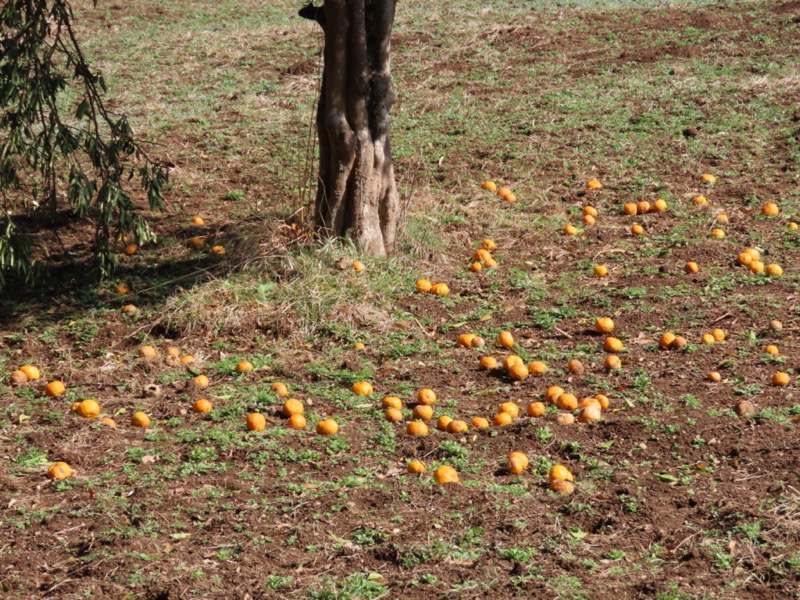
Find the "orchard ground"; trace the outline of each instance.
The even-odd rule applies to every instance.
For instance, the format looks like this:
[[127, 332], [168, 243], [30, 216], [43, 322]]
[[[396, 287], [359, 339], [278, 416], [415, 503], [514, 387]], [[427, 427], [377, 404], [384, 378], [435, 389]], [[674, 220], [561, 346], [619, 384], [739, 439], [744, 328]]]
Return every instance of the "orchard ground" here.
[[[693, 598], [793, 598], [800, 588], [800, 401], [796, 376], [800, 237], [788, 224], [800, 220], [800, 2], [560, 2], [399, 2], [394, 40], [394, 149], [406, 217], [397, 255], [375, 261], [342, 244], [309, 245], [300, 209], [313, 194], [312, 125], [320, 72], [321, 33], [289, 1], [105, 2], [78, 2], [77, 19], [84, 48], [110, 82], [112, 109], [125, 113], [173, 167], [165, 211], [151, 218], [161, 242], [122, 257], [116, 280], [91, 285], [83, 274], [91, 225], [65, 217], [58, 235], [38, 232], [37, 254], [58, 266], [46, 292], [6, 294], [2, 301], [0, 382], [0, 588], [4, 597], [103, 598]], [[612, 400], [599, 423], [557, 425], [554, 405], [539, 419], [520, 417], [508, 426], [416, 437], [383, 419], [382, 396], [403, 398], [406, 421], [419, 388], [436, 390], [435, 415], [493, 417], [501, 401], [537, 402], [552, 384], [583, 398], [604, 390]], [[513, 354], [549, 365], [548, 374], [518, 382], [477, 368], [481, 356]], [[279, 380], [306, 405], [307, 430], [289, 430], [270, 385]], [[620, 371], [605, 372], [604, 337], [593, 332], [597, 317], [611, 317], [624, 347]], [[759, 276], [736, 264], [736, 255], [750, 246], [784, 269], [782, 277]], [[70, 412], [72, 402], [93, 397], [118, 424], [116, 431]], [[560, 496], [547, 489], [547, 471], [558, 462], [575, 474], [576, 493]], [[466, 268], [484, 238], [495, 240], [498, 267], [474, 273]], [[39, 365], [43, 380], [15, 387], [8, 376], [23, 363]], [[628, 217], [624, 203], [666, 199], [668, 210]], [[435, 485], [431, 471], [443, 463], [457, 468], [461, 484]], [[449, 297], [415, 293], [420, 277], [448, 283]], [[512, 204], [480, 188], [486, 178], [511, 188], [518, 199]], [[49, 463], [69, 462], [74, 476], [56, 483], [44, 477]], [[531, 464], [520, 476], [505, 471], [511, 451], [526, 452]], [[656, 341], [669, 330], [689, 340], [684, 350], [661, 350]], [[488, 340], [484, 349], [458, 349], [455, 338], [469, 331]], [[268, 417], [265, 432], [246, 432], [244, 418], [253, 411]], [[337, 436], [317, 436], [315, 423], [330, 416], [340, 423]], [[189, 368], [166, 361], [168, 345], [196, 358]], [[512, 332], [517, 346], [504, 352], [492, 344], [501, 330]], [[45, 397], [43, 386], [57, 378], [68, 388], [61, 398]], [[143, 409], [153, 421], [147, 430], [130, 426], [131, 414]], [[185, 385], [199, 371], [212, 383], [203, 393]], [[372, 396], [355, 396], [350, 386], [363, 379], [375, 386]], [[208, 415], [192, 413], [192, 403], [205, 396], [215, 405]], [[706, 346], [699, 338], [719, 327], [728, 339]], [[421, 477], [405, 473], [414, 458], [428, 463]], [[586, 204], [599, 210], [596, 226], [582, 223]], [[746, 399], [756, 414], [741, 418], [732, 410]], [[138, 358], [144, 343], [159, 348], [157, 359]], [[788, 387], [770, 385], [777, 371], [791, 375]], [[566, 371], [571, 358], [583, 362], [582, 376]], [[256, 366], [251, 374], [234, 373], [242, 359]], [[768, 201], [781, 207], [776, 217], [760, 214]], [[598, 263], [609, 267], [607, 278], [592, 274]], [[683, 272], [688, 261], [698, 262], [697, 274]], [[113, 292], [124, 281], [131, 293]]]

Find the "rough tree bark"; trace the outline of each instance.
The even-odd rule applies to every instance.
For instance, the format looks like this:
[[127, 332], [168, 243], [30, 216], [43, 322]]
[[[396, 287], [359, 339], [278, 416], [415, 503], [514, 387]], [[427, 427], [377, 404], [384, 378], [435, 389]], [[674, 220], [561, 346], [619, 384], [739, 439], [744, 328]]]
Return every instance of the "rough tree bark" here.
[[300, 16], [318, 21], [324, 32], [325, 41], [322, 85], [316, 119], [319, 142], [319, 173], [315, 209], [315, 222], [318, 229], [325, 235], [352, 237], [369, 255], [382, 256], [391, 252], [395, 243], [399, 206], [391, 152], [389, 115], [394, 98], [390, 74], [391, 36], [396, 0], [326, 0], [322, 7], [307, 6], [300, 10]]

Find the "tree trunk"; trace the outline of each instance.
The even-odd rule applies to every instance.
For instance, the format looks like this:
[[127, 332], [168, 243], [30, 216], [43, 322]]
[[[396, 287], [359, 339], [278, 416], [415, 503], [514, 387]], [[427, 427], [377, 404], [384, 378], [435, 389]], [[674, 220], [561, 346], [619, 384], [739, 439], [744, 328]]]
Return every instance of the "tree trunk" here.
[[389, 114], [394, 98], [390, 75], [391, 34], [396, 0], [326, 0], [322, 7], [306, 6], [299, 15], [316, 20], [324, 30], [325, 40], [323, 80], [317, 114], [317, 126], [319, 141], [319, 174], [315, 208], [315, 224], [324, 235], [350, 237], [356, 240], [363, 250], [371, 255], [382, 256], [392, 251], [395, 240], [400, 200], [396, 189], [389, 133]]

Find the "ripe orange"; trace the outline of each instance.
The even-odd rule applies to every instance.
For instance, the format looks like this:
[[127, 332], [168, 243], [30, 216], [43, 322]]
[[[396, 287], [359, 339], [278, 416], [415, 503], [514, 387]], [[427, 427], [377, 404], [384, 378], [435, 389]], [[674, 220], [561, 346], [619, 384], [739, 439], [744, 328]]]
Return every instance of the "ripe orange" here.
[[457, 471], [452, 466], [443, 465], [436, 469], [434, 474], [434, 478], [437, 484], [459, 483], [459, 479]]
[[295, 398], [290, 398], [285, 401], [282, 407], [282, 413], [285, 417], [289, 417], [295, 414], [303, 414], [304, 410], [304, 406], [302, 402]]
[[252, 413], [247, 416], [246, 423], [246, 427], [248, 431], [263, 431], [266, 427], [266, 419], [262, 414], [258, 413]]
[[62, 480], [69, 478], [72, 474], [72, 470], [68, 463], [62, 461], [58, 461], [50, 465], [47, 472], [47, 476], [49, 479]]
[[213, 408], [212, 403], [207, 399], [199, 399], [194, 403], [193, 407], [193, 411], [199, 413], [206, 413], [210, 412]]
[[56, 380], [47, 384], [44, 389], [45, 394], [50, 397], [56, 397], [62, 395], [66, 390], [66, 386], [60, 381]]
[[425, 405], [431, 405], [435, 403], [437, 399], [435, 393], [432, 389], [424, 388], [419, 390], [417, 397], [417, 403]]
[[131, 420], [131, 424], [136, 427], [144, 428], [148, 428], [152, 422], [149, 417], [145, 412], [139, 411], [132, 414]]
[[318, 422], [316, 428], [316, 432], [320, 435], [326, 435], [324, 436], [334, 435], [339, 432], [339, 427], [337, 422], [334, 419], [330, 418]]

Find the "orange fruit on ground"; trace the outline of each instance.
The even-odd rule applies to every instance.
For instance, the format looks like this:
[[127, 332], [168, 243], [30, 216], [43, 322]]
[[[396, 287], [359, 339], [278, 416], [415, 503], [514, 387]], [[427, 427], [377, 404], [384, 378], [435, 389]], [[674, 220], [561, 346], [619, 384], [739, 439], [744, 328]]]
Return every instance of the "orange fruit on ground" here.
[[496, 248], [496, 245], [494, 241], [490, 239], [484, 239], [481, 244], [484, 249], [488, 250], [492, 250]]
[[723, 239], [725, 236], [725, 232], [723, 229], [719, 228], [714, 228], [711, 233], [711, 237], [715, 238], [716, 239]]
[[248, 431], [263, 431], [266, 427], [266, 419], [262, 414], [258, 413], [252, 413], [247, 416], [246, 423], [246, 427]]
[[271, 387], [271, 391], [276, 392], [279, 396], [284, 397], [288, 395], [289, 393], [287, 386], [283, 383], [279, 382], [274, 382]]
[[623, 213], [631, 216], [636, 215], [638, 211], [638, 207], [636, 203], [626, 203], [623, 207]]
[[579, 408], [584, 408], [588, 406], [596, 406], [597, 408], [602, 410], [602, 406], [599, 400], [595, 397], [589, 397], [582, 399], [579, 405]]
[[659, 346], [663, 349], [667, 349], [671, 348], [676, 338], [675, 334], [670, 332], [666, 332], [659, 338]]
[[403, 417], [402, 413], [399, 409], [393, 408], [389, 408], [385, 411], [384, 415], [387, 421], [394, 423], [403, 421]]
[[481, 261], [486, 262], [494, 259], [491, 254], [488, 250], [483, 248], [479, 248], [474, 253], [473, 257], [475, 261]]
[[559, 386], [550, 386], [546, 392], [545, 396], [548, 402], [555, 403], [557, 399], [560, 395], [564, 393], [564, 389]]
[[135, 254], [138, 250], [139, 247], [135, 244], [130, 244], [125, 247], [123, 251], [125, 255], [131, 256]]
[[745, 266], [750, 264], [754, 260], [752, 254], [746, 251], [738, 254], [737, 260], [738, 264]]
[[453, 434], [462, 434], [468, 432], [468, 427], [466, 423], [462, 420], [452, 420], [447, 427], [447, 432]]
[[692, 200], [695, 204], [700, 205], [707, 205], [708, 201], [705, 196], [699, 195], [692, 197]]
[[93, 399], [86, 399], [73, 405], [72, 410], [81, 417], [93, 419], [100, 415], [100, 405]]
[[480, 262], [475, 261], [470, 264], [469, 269], [470, 271], [474, 272], [478, 272], [482, 270], [482, 266]]
[[69, 478], [72, 474], [72, 470], [69, 464], [61, 460], [50, 465], [47, 471], [47, 476], [49, 479], [62, 480]]
[[605, 358], [604, 363], [604, 368], [608, 371], [616, 370], [621, 369], [622, 365], [620, 358], [614, 354], [610, 354]]
[[157, 349], [153, 346], [149, 345], [139, 347], [138, 352], [139, 356], [143, 358], [152, 358], [157, 357], [158, 353]]
[[657, 199], [654, 203], [652, 209], [657, 212], [662, 212], [666, 210], [667, 210], [668, 206], [667, 202], [665, 200], [661, 199]]
[[519, 415], [519, 407], [516, 403], [509, 401], [500, 404], [498, 408], [498, 412], [506, 412], [512, 416], [512, 418], [517, 418]]
[[434, 474], [434, 478], [437, 484], [459, 483], [459, 479], [457, 471], [452, 466], [443, 465], [436, 469]]
[[772, 216], [779, 214], [780, 210], [777, 204], [773, 203], [766, 203], [762, 208], [762, 214]]
[[513, 364], [507, 371], [510, 378], [515, 381], [521, 381], [527, 378], [529, 374], [528, 368], [523, 364]]
[[216, 255], [225, 255], [226, 253], [224, 246], [220, 245], [215, 245], [211, 247], [210, 252]]
[[616, 353], [623, 349], [623, 343], [620, 339], [610, 336], [605, 339], [604, 345], [604, 351]]
[[131, 420], [131, 424], [136, 427], [144, 428], [148, 428], [152, 422], [149, 417], [145, 412], [139, 411], [132, 414]]
[[433, 415], [433, 408], [431, 405], [419, 404], [415, 406], [412, 412], [412, 417], [415, 419], [425, 421], [432, 419]]
[[431, 287], [430, 292], [435, 295], [442, 296], [449, 295], [450, 291], [449, 287], [444, 283], [437, 283]]
[[237, 373], [243, 374], [246, 373], [252, 373], [254, 369], [254, 365], [248, 361], [242, 361], [237, 364], [235, 369]]
[[794, 222], [790, 222], [788, 225], [788, 229], [797, 231], [796, 230], [800, 229], [800, 225], [797, 224], [799, 223]]
[[45, 394], [50, 397], [56, 397], [64, 393], [66, 389], [65, 385], [61, 381], [55, 380], [46, 385], [44, 389]]
[[695, 274], [699, 272], [699, 266], [696, 262], [692, 261], [688, 261], [690, 262], [687, 262], [684, 269], [686, 273], [691, 274]]
[[606, 395], [602, 394], [598, 394], [594, 397], [599, 401], [600, 405], [603, 410], [607, 409], [610, 404], [610, 400], [609, 399]]
[[607, 334], [612, 332], [614, 329], [614, 321], [609, 318], [606, 317], [602, 318], [597, 318], [595, 325], [595, 330], [599, 333]]
[[40, 371], [37, 366], [29, 365], [22, 365], [18, 370], [25, 374], [26, 378], [30, 381], [37, 380], [40, 378]]
[[426, 466], [424, 462], [416, 459], [414, 459], [408, 463], [407, 468], [407, 472], [411, 474], [421, 474], [426, 470]]
[[564, 227], [564, 233], [567, 235], [575, 235], [578, 233], [578, 229], [574, 226], [569, 224]]
[[196, 216], [192, 218], [192, 223], [196, 225], [201, 226], [205, 224], [204, 220], [201, 216]]
[[556, 405], [559, 409], [567, 411], [572, 411], [577, 409], [578, 405], [578, 401], [577, 397], [572, 394], [568, 393], [564, 393], [558, 396], [556, 401]]
[[680, 336], [676, 336], [670, 346], [670, 349], [681, 349], [687, 346], [688, 342], [684, 337]]
[[549, 483], [549, 489], [554, 492], [561, 494], [569, 494], [574, 492], [575, 488], [574, 484], [568, 481], [560, 480], [554, 480]]
[[316, 427], [316, 431], [319, 435], [323, 435], [328, 436], [337, 434], [339, 430], [339, 425], [334, 419], [330, 418], [318, 422]]
[[590, 205], [586, 205], [583, 209], [584, 214], [589, 216], [596, 217], [599, 215], [598, 211], [594, 207]]
[[759, 260], [753, 260], [748, 266], [750, 271], [756, 274], [764, 272], [765, 266], [763, 262]]
[[512, 354], [506, 357], [503, 362], [503, 367], [507, 372], [512, 366], [516, 365], [523, 364], [522, 358], [517, 355]]
[[480, 429], [489, 427], [489, 421], [483, 417], [476, 416], [471, 419], [471, 423], [474, 428], [480, 428]]
[[472, 340], [470, 346], [473, 348], [480, 348], [485, 347], [486, 343], [485, 339], [479, 336], [475, 336]]
[[304, 406], [301, 401], [295, 398], [290, 398], [285, 401], [282, 407], [282, 413], [285, 417], [289, 417], [295, 414], [303, 414], [304, 410]]
[[481, 360], [479, 367], [485, 371], [490, 371], [497, 368], [497, 359], [492, 356], [484, 356]]
[[637, 212], [640, 214], [645, 214], [651, 211], [651, 204], [647, 201], [641, 201], [637, 203]]
[[586, 214], [588, 215], [584, 215], [583, 220], [586, 225], [592, 226], [596, 224], [596, 219], [594, 216], [590, 215]]
[[644, 229], [641, 225], [637, 224], [633, 224], [631, 228], [631, 233], [634, 235], [641, 235], [644, 233]]
[[781, 387], [789, 385], [790, 381], [790, 377], [789, 374], [782, 372], [776, 372], [772, 377], [771, 381], [774, 386], [779, 386]]
[[713, 335], [708, 333], [701, 335], [701, 343], [707, 345], [713, 345], [716, 341]]
[[497, 190], [497, 186], [495, 182], [493, 181], [487, 180], [483, 182], [482, 187], [484, 189], [491, 192], [496, 192]]
[[517, 198], [517, 196], [513, 193], [508, 193], [502, 196], [502, 198], [511, 203], [516, 202]]
[[595, 179], [592, 179], [588, 181], [586, 185], [587, 189], [591, 190], [595, 190], [602, 189], [602, 184], [599, 180]]
[[585, 370], [583, 365], [578, 359], [573, 359], [568, 362], [568, 371], [575, 375], [580, 375], [584, 374]]
[[476, 336], [470, 333], [465, 333], [458, 336], [457, 341], [457, 346], [465, 348], [470, 348], [473, 340]]
[[108, 417], [104, 417], [101, 419], [101, 423], [112, 429], [116, 430], [117, 428], [116, 422], [112, 418]]
[[362, 351], [365, 349], [365, 345], [364, 344], [360, 342], [356, 342], [353, 346], [353, 349], [357, 351]]
[[195, 249], [201, 249], [205, 244], [204, 240], [200, 237], [194, 237], [187, 240], [187, 245]]
[[721, 381], [721, 377], [720, 373], [716, 372], [709, 372], [708, 377], [708, 379], [712, 382], [717, 383]]
[[766, 274], [771, 277], [777, 277], [782, 276], [783, 270], [781, 266], [773, 263], [766, 266]]
[[22, 370], [16, 370], [12, 372], [10, 378], [10, 382], [15, 385], [21, 385], [26, 383], [29, 381], [28, 378]]
[[187, 354], [180, 358], [180, 364], [191, 364], [195, 363], [195, 359], [193, 355], [189, 354]]
[[529, 465], [529, 459], [523, 452], [513, 452], [509, 454], [507, 461], [507, 469], [511, 474], [518, 475], [522, 473]]
[[764, 349], [765, 352], [771, 355], [775, 356], [779, 355], [779, 350], [777, 346], [773, 345], [767, 345]]
[[402, 408], [402, 402], [400, 398], [392, 396], [388, 396], [383, 398], [382, 403], [383, 408], [393, 408], [398, 410]]
[[556, 416], [556, 421], [559, 425], [566, 426], [573, 425], [575, 421], [574, 415], [568, 412], [560, 413]]
[[590, 405], [581, 409], [581, 412], [579, 413], [578, 420], [583, 423], [588, 423], [599, 420], [602, 417], [600, 407], [592, 405]]
[[543, 375], [548, 371], [548, 367], [544, 362], [540, 361], [532, 361], [528, 366], [528, 370], [530, 375], [535, 376], [539, 376]]
[[515, 343], [514, 339], [511, 333], [507, 331], [502, 331], [498, 336], [495, 342], [496, 345], [504, 348], [509, 349], [513, 347]]
[[307, 423], [305, 417], [301, 414], [292, 414], [287, 420], [286, 425], [293, 429], [304, 429]]
[[495, 426], [504, 426], [510, 424], [513, 420], [512, 416], [505, 412], [500, 412], [496, 414], [492, 421]]
[[130, 288], [124, 283], [121, 283], [116, 286], [114, 292], [120, 295], [128, 294], [130, 292]]
[[500, 188], [496, 190], [497, 195], [503, 197], [507, 196], [507, 195], [512, 193], [511, 189], [507, 187], [500, 187]]
[[430, 405], [434, 404], [437, 398], [435, 393], [432, 389], [424, 388], [419, 390], [417, 397], [417, 401], [419, 404]]
[[594, 274], [599, 277], [604, 277], [608, 275], [608, 268], [604, 265], [596, 265], [593, 270]]
[[565, 466], [558, 464], [552, 466], [549, 472], [548, 477], [550, 482], [558, 480], [567, 481], [574, 482], [574, 476]]
[[172, 346], [168, 346], [165, 351], [166, 355], [171, 358], [178, 358], [180, 355], [180, 350], [176, 347]]
[[207, 399], [199, 399], [194, 403], [193, 407], [193, 411], [197, 413], [201, 413], [202, 414], [207, 413], [213, 410], [213, 406], [211, 402]]
[[722, 213], [721, 213], [717, 215], [716, 219], [719, 223], [728, 225], [730, 221], [728, 216]]
[[360, 381], [353, 384], [352, 389], [353, 393], [360, 396], [367, 396], [373, 394], [373, 386], [368, 382], [364, 381]]
[[545, 413], [546, 409], [544, 403], [540, 402], [533, 402], [528, 405], [527, 412], [528, 416], [536, 418], [541, 417]]
[[421, 421], [410, 421], [407, 426], [407, 431], [408, 435], [415, 436], [427, 436], [429, 432], [427, 425]]
[[353, 261], [352, 266], [353, 270], [358, 273], [363, 272], [365, 269], [365, 265], [360, 261]]
[[715, 328], [711, 333], [715, 340], [720, 342], [725, 340], [726, 339], [726, 335], [725, 331], [720, 328]]
[[447, 427], [453, 419], [450, 416], [444, 415], [437, 419], [436, 426], [438, 430], [443, 431], [447, 431]]
[[702, 182], [709, 185], [714, 185], [716, 182], [716, 177], [712, 174], [707, 173], [702, 175]]
[[498, 264], [493, 258], [489, 258], [484, 263], [487, 268], [495, 268], [499, 265]]
[[199, 389], [203, 389], [207, 388], [210, 384], [208, 377], [202, 374], [197, 376], [190, 380], [193, 386]]
[[416, 290], [422, 293], [426, 293], [431, 291], [432, 285], [430, 281], [426, 279], [419, 279], [416, 283]]

